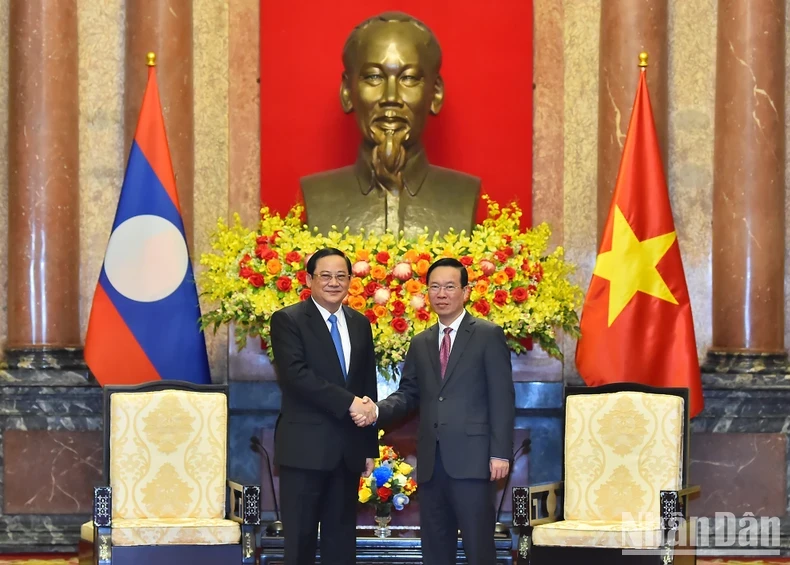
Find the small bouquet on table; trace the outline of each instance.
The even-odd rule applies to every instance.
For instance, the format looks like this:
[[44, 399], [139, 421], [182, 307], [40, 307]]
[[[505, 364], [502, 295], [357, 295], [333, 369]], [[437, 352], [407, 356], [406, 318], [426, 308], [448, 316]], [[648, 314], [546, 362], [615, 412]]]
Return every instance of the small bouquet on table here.
[[[375, 507], [375, 520], [378, 526], [375, 531], [378, 537], [389, 537], [391, 534], [389, 526], [393, 507], [398, 511], [403, 510], [417, 491], [417, 484], [411, 476], [413, 467], [400, 457], [393, 447], [381, 444], [379, 448], [379, 458], [374, 460], [374, 470], [368, 478], [360, 478], [358, 493], [358, 498], [360, 503]], [[384, 434], [384, 430], [379, 430], [378, 434], [380, 440]]]

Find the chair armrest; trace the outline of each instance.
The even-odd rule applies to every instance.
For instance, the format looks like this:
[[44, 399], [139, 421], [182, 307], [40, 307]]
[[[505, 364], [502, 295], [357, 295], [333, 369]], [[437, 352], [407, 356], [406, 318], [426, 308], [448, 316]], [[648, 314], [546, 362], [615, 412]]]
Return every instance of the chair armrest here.
[[112, 527], [112, 488], [109, 486], [94, 486], [93, 509], [93, 521], [95, 527]]
[[562, 519], [563, 511], [562, 499], [564, 490], [564, 481], [553, 482], [526, 487], [514, 487], [512, 492], [513, 500], [513, 526], [535, 526], [558, 521]]
[[228, 480], [227, 483], [230, 490], [230, 512], [229, 519], [245, 525], [260, 525], [261, 521], [260, 516], [260, 501], [261, 489], [259, 485], [244, 485], [239, 482]]

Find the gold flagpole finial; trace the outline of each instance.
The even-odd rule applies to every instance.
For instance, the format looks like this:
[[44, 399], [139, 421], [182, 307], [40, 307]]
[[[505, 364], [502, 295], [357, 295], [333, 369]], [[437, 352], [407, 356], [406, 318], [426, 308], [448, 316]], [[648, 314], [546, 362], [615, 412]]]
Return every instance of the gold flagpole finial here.
[[156, 66], [156, 54], [153, 52], [148, 52], [147, 55], [147, 66], [152, 67]]
[[648, 66], [648, 56], [647, 52], [641, 52], [639, 55], [639, 62], [638, 66], [644, 69]]

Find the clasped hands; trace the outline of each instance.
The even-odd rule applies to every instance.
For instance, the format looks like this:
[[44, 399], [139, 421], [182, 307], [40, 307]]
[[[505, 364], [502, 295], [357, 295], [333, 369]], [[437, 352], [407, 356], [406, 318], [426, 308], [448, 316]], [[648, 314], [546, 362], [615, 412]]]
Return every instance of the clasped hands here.
[[349, 409], [349, 412], [355, 424], [360, 427], [369, 426], [377, 421], [376, 404], [367, 396], [362, 397], [364, 398], [355, 397]]

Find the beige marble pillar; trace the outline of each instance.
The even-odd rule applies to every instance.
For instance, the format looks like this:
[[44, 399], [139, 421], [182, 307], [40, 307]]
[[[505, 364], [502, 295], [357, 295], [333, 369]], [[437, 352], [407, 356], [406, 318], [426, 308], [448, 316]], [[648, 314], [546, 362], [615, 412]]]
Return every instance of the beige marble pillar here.
[[77, 0], [27, 0], [10, 3], [9, 26], [9, 122], [8, 315], [7, 359], [10, 366], [37, 368], [62, 365], [58, 355], [80, 347], [79, 304], [79, 157], [78, 37]]
[[786, 357], [784, 339], [785, 127], [785, 0], [727, 0], [718, 2], [712, 259], [713, 327], [712, 344], [705, 367], [718, 372], [768, 370], [776, 363], [783, 367]]
[[157, 57], [157, 78], [179, 200], [189, 247], [193, 250], [194, 190], [194, 107], [193, 84], [193, 0], [126, 0], [126, 40], [124, 122], [127, 156], [136, 128], [143, 94], [147, 81], [146, 53], [153, 51]]
[[638, 65], [640, 52], [645, 51], [649, 54], [648, 85], [655, 122], [663, 159], [666, 167], [666, 150], [668, 103], [668, 56], [667, 52], [668, 20], [668, 0], [607, 0], [601, 3], [600, 31], [598, 102], [598, 174], [597, 179], [598, 195], [597, 199], [598, 237], [599, 241], [608, 215], [628, 127], [640, 72]]

